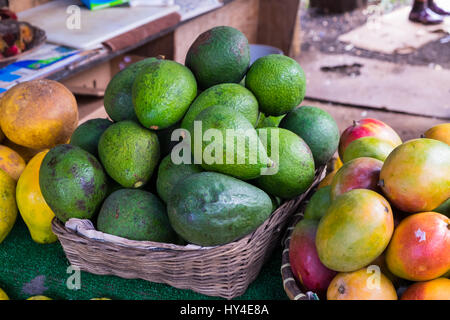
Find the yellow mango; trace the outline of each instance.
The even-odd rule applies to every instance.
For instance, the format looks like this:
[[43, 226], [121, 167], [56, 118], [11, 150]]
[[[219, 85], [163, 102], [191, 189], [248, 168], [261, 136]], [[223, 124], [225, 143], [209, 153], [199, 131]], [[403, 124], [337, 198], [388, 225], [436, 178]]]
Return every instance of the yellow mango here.
[[28, 228], [33, 240], [38, 243], [45, 244], [54, 242], [58, 239], [51, 230], [51, 222], [55, 215], [46, 202], [41, 192], [39, 181], [39, 172], [42, 161], [48, 151], [48, 150], [39, 153], [34, 157], [30, 161], [23, 172], [17, 184], [16, 193], [17, 204], [20, 213]]
[[0, 145], [0, 169], [4, 170], [8, 174], [16, 181], [18, 180], [20, 176], [26, 165], [24, 160], [17, 152], [10, 148], [4, 145]]
[[0, 169], [0, 243], [4, 240], [11, 230], [16, 220], [17, 216], [17, 209], [15, 195], [16, 182], [4, 171]]
[[52, 300], [51, 298], [41, 295], [37, 295], [35, 296], [29, 297], [29, 298], [25, 300]]
[[7, 294], [0, 288], [0, 300], [10, 300]]

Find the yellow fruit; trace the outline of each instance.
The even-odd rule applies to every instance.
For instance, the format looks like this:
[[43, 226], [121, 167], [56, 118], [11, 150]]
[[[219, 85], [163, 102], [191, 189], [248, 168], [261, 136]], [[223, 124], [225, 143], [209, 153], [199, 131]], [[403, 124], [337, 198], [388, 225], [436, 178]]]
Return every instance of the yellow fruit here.
[[102, 297], [100, 298], [93, 298], [89, 300], [112, 300], [110, 298]]
[[0, 300], [9, 300], [9, 298], [7, 294], [0, 288]]
[[327, 293], [327, 300], [396, 300], [398, 299], [396, 291], [391, 281], [378, 270], [378, 272], [369, 268], [363, 268], [356, 271], [345, 273], [340, 273], [333, 279], [328, 288]]
[[25, 300], [52, 300], [51, 298], [41, 295], [38, 295], [36, 296], [29, 297], [28, 299]]
[[27, 163], [38, 153], [42, 151], [42, 150], [33, 149], [18, 145], [6, 138], [5, 138], [2, 144], [17, 152], [23, 159], [23, 160]]
[[77, 103], [75, 97], [64, 85], [52, 80], [43, 79], [41, 80], [35, 80], [19, 83], [10, 89], [3, 95], [0, 105], [0, 125], [3, 132], [8, 139], [19, 145], [34, 149], [40, 149], [51, 148], [59, 144], [65, 143], [70, 137], [78, 124], [78, 112]]
[[17, 217], [17, 209], [15, 195], [15, 191], [16, 183], [7, 173], [0, 169], [0, 243], [4, 240], [11, 230], [14, 224]]
[[55, 215], [46, 202], [42, 195], [39, 183], [39, 170], [43, 159], [49, 150], [47, 150], [37, 154], [36, 156], [31, 159], [22, 174], [17, 184], [16, 192], [16, 196], [18, 208], [21, 215], [28, 228], [33, 240], [38, 243], [45, 244], [54, 242], [58, 239], [51, 230], [51, 222]]
[[450, 123], [444, 123], [432, 127], [425, 132], [424, 137], [427, 138], [432, 139], [439, 140], [450, 145]]
[[18, 180], [20, 176], [26, 165], [24, 159], [15, 151], [10, 148], [0, 144], [0, 169], [4, 170], [7, 173], [16, 181]]

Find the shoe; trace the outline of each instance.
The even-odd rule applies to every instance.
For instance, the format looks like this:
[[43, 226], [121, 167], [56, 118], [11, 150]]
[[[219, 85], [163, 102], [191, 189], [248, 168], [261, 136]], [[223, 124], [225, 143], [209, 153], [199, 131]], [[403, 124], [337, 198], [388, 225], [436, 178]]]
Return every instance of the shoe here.
[[443, 17], [440, 15], [436, 13], [429, 8], [428, 7], [426, 2], [417, 2], [417, 0], [414, 4], [412, 9], [409, 15], [409, 20], [415, 22], [421, 23], [426, 25], [430, 25], [439, 24], [443, 22]]
[[428, 0], [428, 8], [433, 11], [433, 12], [442, 16], [446, 16], [450, 15], [450, 11], [447, 10], [440, 7], [436, 4], [434, 0]]

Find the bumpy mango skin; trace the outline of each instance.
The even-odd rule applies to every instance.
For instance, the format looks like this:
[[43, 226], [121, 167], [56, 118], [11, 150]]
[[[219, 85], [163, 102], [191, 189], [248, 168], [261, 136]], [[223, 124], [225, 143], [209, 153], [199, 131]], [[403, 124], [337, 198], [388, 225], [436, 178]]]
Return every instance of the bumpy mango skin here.
[[350, 143], [355, 140], [360, 138], [365, 137], [371, 136], [380, 138], [380, 139], [389, 141], [395, 146], [399, 146], [402, 142], [400, 138], [396, 132], [389, 126], [385, 123], [376, 119], [368, 118], [357, 121], [355, 121], [353, 125], [347, 128], [341, 135], [340, 141], [338, 149], [339, 155], [341, 159], [343, 159], [345, 150]]
[[73, 94], [63, 85], [55, 81], [43, 79], [41, 80], [34, 80], [20, 83], [7, 91], [2, 98], [0, 105], [0, 125], [2, 130], [8, 139], [19, 145], [34, 149], [40, 149], [51, 148], [59, 144], [65, 143], [70, 137], [77, 126], [78, 122], [78, 109], [76, 100]]
[[396, 291], [391, 281], [382, 273], [379, 274], [379, 285], [375, 285], [371, 286], [371, 281], [370, 277], [375, 277], [373, 270], [368, 268], [363, 268], [354, 272], [344, 273], [340, 273], [333, 279], [328, 288], [327, 295], [327, 300], [396, 300], [398, 299]]
[[450, 300], [450, 279], [444, 278], [438, 278], [430, 281], [422, 282], [415, 283], [408, 287], [406, 291], [401, 295], [401, 300]]
[[385, 161], [380, 173], [380, 185], [384, 193], [393, 205], [402, 211], [413, 213], [431, 211], [435, 209], [450, 197], [450, 146], [437, 140], [423, 138], [411, 140], [394, 149]]
[[396, 229], [386, 252], [386, 262], [389, 269], [393, 274], [404, 279], [415, 281], [425, 281], [434, 279], [444, 275], [450, 270], [450, 219], [443, 215], [433, 212], [425, 212], [412, 215], [402, 220]]
[[56, 235], [52, 232], [51, 225], [52, 220], [55, 216], [42, 195], [39, 183], [39, 171], [43, 159], [48, 152], [48, 149], [36, 155], [27, 165], [17, 184], [16, 193], [17, 204], [21, 215], [28, 228], [32, 238], [36, 242], [41, 244], [54, 243], [57, 239]]
[[24, 159], [15, 151], [8, 147], [0, 145], [0, 168], [7, 173], [16, 181], [17, 181], [25, 168], [26, 164]]
[[6, 173], [0, 169], [0, 243], [4, 240], [11, 230], [16, 220], [17, 214], [17, 209], [15, 195], [16, 182]]
[[450, 147], [450, 123], [444, 123], [435, 126], [429, 129], [424, 133], [424, 137], [426, 138], [438, 140], [443, 142], [449, 145]]

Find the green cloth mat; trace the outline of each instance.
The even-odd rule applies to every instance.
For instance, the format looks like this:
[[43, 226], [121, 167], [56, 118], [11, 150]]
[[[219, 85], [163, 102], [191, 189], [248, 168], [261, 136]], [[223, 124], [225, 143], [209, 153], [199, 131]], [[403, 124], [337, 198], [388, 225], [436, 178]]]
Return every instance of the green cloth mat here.
[[[0, 287], [8, 294], [11, 299], [23, 300], [33, 295], [43, 294], [53, 299], [74, 300], [85, 300], [97, 297], [107, 297], [112, 299], [143, 300], [168, 300], [189, 299], [193, 300], [208, 299], [219, 299], [215, 297], [211, 297], [196, 293], [190, 290], [181, 290], [164, 284], [154, 283], [139, 279], [124, 279], [114, 276], [104, 276], [96, 275], [81, 271], [81, 288], [77, 290], [71, 290], [67, 288], [66, 281], [73, 273], [66, 273], [70, 264], [59, 242], [45, 245], [38, 244], [33, 241], [20, 215], [12, 231], [0, 245]], [[283, 289], [280, 272], [281, 260], [281, 249], [279, 245], [271, 258], [262, 269], [258, 277], [249, 287], [244, 295], [235, 299], [254, 300], [284, 300], [288, 299]]]

